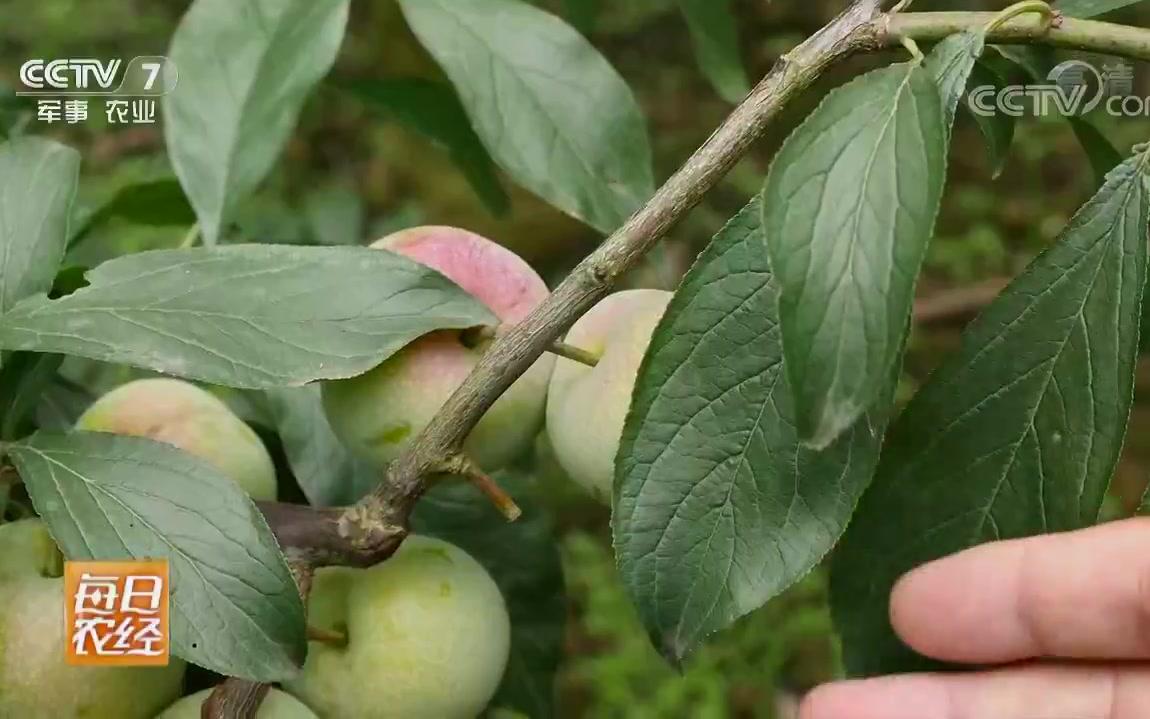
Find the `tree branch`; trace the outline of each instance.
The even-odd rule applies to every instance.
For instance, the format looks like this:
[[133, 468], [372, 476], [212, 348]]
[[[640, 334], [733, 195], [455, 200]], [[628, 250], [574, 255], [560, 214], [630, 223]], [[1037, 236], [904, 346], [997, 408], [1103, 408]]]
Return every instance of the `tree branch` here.
[[[1018, 42], [1032, 44], [1043, 44], [1066, 49], [1082, 50], [1125, 57], [1138, 60], [1150, 60], [1150, 29], [1140, 28], [1103, 22], [1063, 17], [1049, 27], [1042, 17], [1031, 14], [1014, 18], [988, 33], [988, 41], [1004, 43]], [[930, 12], [926, 13], [903, 13], [884, 16], [885, 31], [884, 42], [888, 45], [897, 45], [901, 36], [923, 41], [936, 41], [956, 33], [985, 27], [998, 13], [992, 12]]]
[[874, 50], [885, 43], [885, 31], [875, 20], [880, 17], [880, 0], [859, 0], [829, 24], [785, 55], [714, 133], [638, 212], [577, 266], [535, 311], [505, 333], [499, 335], [467, 378], [405, 452], [389, 468], [384, 482], [344, 518], [349, 524], [372, 519], [374, 511], [397, 499], [410, 506], [425, 491], [425, 479], [442, 459], [457, 454], [466, 436], [490, 406], [575, 320], [606, 295], [617, 278], [630, 268], [720, 181], [730, 167], [742, 157], [786, 103], [811, 84], [828, 65], [859, 50]]

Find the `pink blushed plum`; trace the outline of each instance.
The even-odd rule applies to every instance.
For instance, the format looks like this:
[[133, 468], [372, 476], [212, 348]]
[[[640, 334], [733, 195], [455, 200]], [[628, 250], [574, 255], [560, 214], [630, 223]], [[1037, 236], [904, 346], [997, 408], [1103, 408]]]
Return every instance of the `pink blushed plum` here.
[[[489, 342], [468, 343], [460, 330], [443, 330], [425, 334], [367, 373], [354, 378], [327, 382], [323, 385], [324, 409], [335, 432], [350, 449], [383, 467], [396, 458], [407, 443], [422, 430], [477, 363]], [[394, 233], [372, 244], [373, 248], [395, 252], [438, 271], [486, 305], [506, 325], [520, 321], [548, 296], [547, 286], [531, 267], [514, 253], [481, 236], [462, 229], [440, 226], [423, 226]], [[505, 465], [528, 449], [542, 424], [548, 383], [555, 359], [547, 354], [539, 359], [494, 403], [472, 431], [463, 449], [482, 466], [491, 471]]]

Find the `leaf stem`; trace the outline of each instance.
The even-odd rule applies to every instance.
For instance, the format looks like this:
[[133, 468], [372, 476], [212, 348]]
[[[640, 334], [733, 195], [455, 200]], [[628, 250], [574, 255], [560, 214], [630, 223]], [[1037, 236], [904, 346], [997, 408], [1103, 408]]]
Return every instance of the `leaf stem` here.
[[925, 57], [916, 43], [912, 38], [904, 36], [900, 38], [900, 42], [907, 51], [911, 53], [913, 61], [917, 64], [921, 64], [924, 61]]
[[1002, 10], [990, 21], [985, 25], [984, 33], [990, 33], [1010, 20], [1023, 14], [1034, 12], [1040, 14], [1049, 25], [1059, 16], [1050, 5], [1042, 0], [1022, 0]]
[[199, 239], [200, 235], [199, 227], [198, 223], [193, 223], [179, 244], [176, 249], [187, 249], [193, 247]]

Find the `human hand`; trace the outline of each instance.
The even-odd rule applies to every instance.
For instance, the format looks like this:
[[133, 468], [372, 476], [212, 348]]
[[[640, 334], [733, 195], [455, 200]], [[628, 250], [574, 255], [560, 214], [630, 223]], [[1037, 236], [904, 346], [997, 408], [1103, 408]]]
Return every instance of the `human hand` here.
[[799, 719], [1145, 719], [1150, 716], [1150, 519], [1131, 519], [1073, 532], [991, 543], [930, 563], [907, 574], [896, 584], [891, 597], [891, 621], [901, 640], [921, 654], [949, 662], [1009, 666], [966, 673], [902, 675], [833, 683], [816, 689], [804, 700]]

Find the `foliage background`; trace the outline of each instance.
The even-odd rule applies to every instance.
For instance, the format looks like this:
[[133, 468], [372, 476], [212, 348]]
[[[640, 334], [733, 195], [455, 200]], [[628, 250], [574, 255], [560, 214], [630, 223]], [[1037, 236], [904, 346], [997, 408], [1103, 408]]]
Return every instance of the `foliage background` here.
[[[361, 243], [403, 227], [426, 223], [465, 226], [515, 249], [553, 283], [602, 238], [504, 179], [512, 204], [500, 217], [489, 211], [446, 153], [423, 135], [346, 90], [349, 84], [368, 85], [390, 78], [440, 77], [435, 65], [410, 34], [392, 0], [353, 2], [349, 32], [334, 70], [308, 102], [296, 133], [272, 176], [243, 208], [231, 236], [280, 243]], [[606, 509], [591, 502], [562, 477], [541, 439], [537, 465], [562, 548], [569, 592], [568, 654], [559, 679], [561, 713], [571, 717], [785, 717], [790, 696], [839, 672], [825, 601], [824, 576], [819, 571], [715, 640], [676, 672], [653, 652], [614, 574]], [[960, 114], [950, 157], [948, 190], [919, 291], [921, 299], [1010, 276], [1051, 240], [1095, 186], [1089, 163], [1066, 124], [1053, 118], [1027, 118], [1018, 124], [1009, 161], [994, 180], [981, 138], [970, 117]], [[56, 136], [84, 153], [79, 210], [90, 212], [128, 184], [171, 176], [158, 126], [108, 126], [96, 104], [85, 124], [48, 127], [27, 116], [30, 107], [11, 95], [21, 62], [34, 57], [124, 57], [164, 53], [176, 22], [188, 3], [177, 0], [100, 0], [97, 11], [90, 0], [0, 1], [0, 112], [6, 121], [25, 117], [30, 131]], [[536, 0], [582, 29], [632, 86], [648, 119], [657, 179], [665, 178], [709, 133], [732, 107], [710, 87], [696, 65], [686, 26], [674, 0]], [[833, 71], [788, 111], [766, 138], [624, 284], [672, 289], [706, 240], [759, 189], [773, 150], [824, 91], [884, 59], [861, 57]], [[820, 27], [843, 6], [839, 1], [735, 0], [743, 60], [750, 78], [760, 77], [785, 50]], [[1111, 513], [1116, 516], [1136, 506], [1150, 463], [1150, 365], [1142, 364], [1127, 445], [1114, 485]], [[89, 267], [117, 254], [178, 245], [187, 227], [145, 227], [115, 220], [101, 226], [68, 259], [67, 264]], [[963, 317], [915, 329], [904, 373], [904, 397], [956, 343]], [[59, 397], [61, 416], [93, 395], [129, 378], [129, 370], [70, 359], [65, 371], [75, 383], [75, 397]], [[1119, 119], [1095, 117], [1105, 134], [1121, 149], [1147, 136], [1150, 118]], [[1001, 3], [917, 1], [916, 10], [997, 9]], [[1138, 25], [1150, 22], [1150, 9], [1133, 7], [1113, 19]], [[1150, 96], [1150, 67], [1134, 66], [1136, 94]]]

